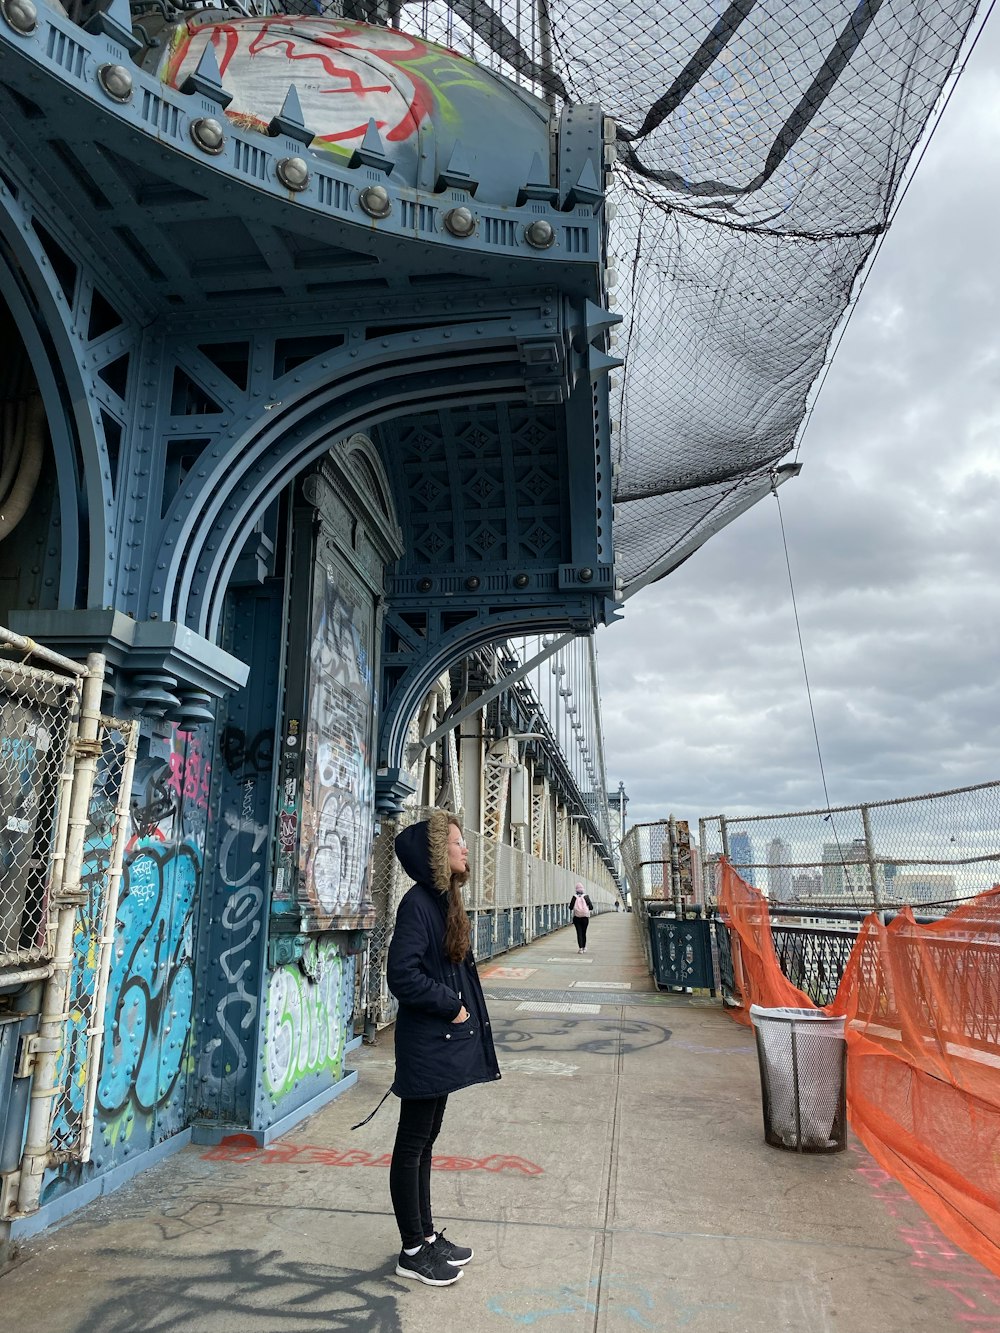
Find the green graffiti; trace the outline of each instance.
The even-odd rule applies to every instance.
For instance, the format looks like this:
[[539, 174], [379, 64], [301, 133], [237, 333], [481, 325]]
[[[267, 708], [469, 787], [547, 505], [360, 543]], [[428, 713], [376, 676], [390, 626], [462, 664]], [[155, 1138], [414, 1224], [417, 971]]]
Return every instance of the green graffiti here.
[[287, 1096], [302, 1079], [322, 1073], [337, 1079], [342, 1074], [346, 1028], [343, 999], [344, 961], [334, 944], [321, 943], [311, 947], [301, 964], [289, 964], [276, 970], [271, 976], [268, 992], [264, 1058], [264, 1078], [267, 1089], [275, 1101]]

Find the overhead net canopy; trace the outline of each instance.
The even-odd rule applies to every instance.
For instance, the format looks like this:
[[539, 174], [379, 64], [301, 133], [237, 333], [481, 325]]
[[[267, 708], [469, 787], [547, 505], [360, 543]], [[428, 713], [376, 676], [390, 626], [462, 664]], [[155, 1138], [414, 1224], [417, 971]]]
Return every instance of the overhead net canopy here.
[[729, 4], [646, 0], [424, 0], [403, 6], [398, 25], [462, 52], [552, 101], [596, 102], [618, 122], [618, 164], [612, 196], [620, 211], [611, 232], [623, 315], [625, 368], [619, 385], [615, 540], [618, 571], [628, 584], [655, 573], [731, 507], [794, 446], [813, 384], [849, 302], [857, 274], [886, 226], [904, 168], [953, 67], [977, 8], [975, 0], [803, 0], [795, 4], [734, 0]]

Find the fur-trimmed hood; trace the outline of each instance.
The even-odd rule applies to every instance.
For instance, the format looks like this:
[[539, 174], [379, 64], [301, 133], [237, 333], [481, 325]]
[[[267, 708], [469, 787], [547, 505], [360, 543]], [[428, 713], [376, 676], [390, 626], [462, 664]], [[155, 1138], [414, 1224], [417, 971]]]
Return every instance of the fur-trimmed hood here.
[[394, 845], [396, 855], [405, 871], [414, 881], [436, 889], [443, 894], [448, 892], [451, 882], [448, 846], [449, 814], [443, 810], [434, 810], [427, 819], [409, 826], [396, 837]]

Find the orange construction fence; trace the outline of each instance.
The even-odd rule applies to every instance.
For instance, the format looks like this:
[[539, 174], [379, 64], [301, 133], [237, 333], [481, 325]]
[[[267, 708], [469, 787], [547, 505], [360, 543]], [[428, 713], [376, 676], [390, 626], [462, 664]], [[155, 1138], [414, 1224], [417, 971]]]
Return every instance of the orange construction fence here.
[[[852, 1129], [878, 1163], [906, 1188], [943, 1232], [992, 1271], [1000, 1276], [1000, 885], [957, 908], [938, 923], [918, 925], [907, 907], [886, 926], [874, 914], [864, 920], [834, 1001], [824, 1010], [846, 1018], [848, 1115]], [[766, 899], [723, 862], [719, 912], [729, 929], [741, 1007], [729, 1010], [736, 1020], [748, 1024], [750, 1003], [771, 1007], [817, 1007], [786, 979], [777, 962]]]

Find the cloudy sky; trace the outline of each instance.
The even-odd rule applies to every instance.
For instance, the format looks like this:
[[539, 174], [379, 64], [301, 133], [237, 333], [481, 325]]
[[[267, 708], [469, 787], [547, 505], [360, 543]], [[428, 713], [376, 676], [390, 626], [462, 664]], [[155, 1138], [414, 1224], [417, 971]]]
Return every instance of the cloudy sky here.
[[[973, 54], [872, 270], [815, 411], [801, 450], [802, 475], [782, 488], [781, 498], [830, 799], [834, 805], [931, 791], [1000, 778], [1000, 262], [996, 213], [1000, 197], [1000, 17], [995, 16]], [[715, 538], [681, 569], [628, 604], [625, 620], [598, 635], [609, 785], [624, 779], [630, 799], [629, 820], [791, 810], [825, 805], [800, 660], [775, 500], [767, 499]]]

